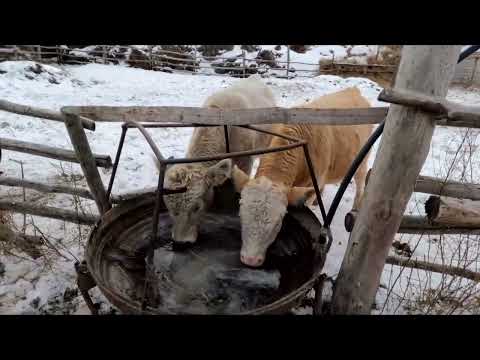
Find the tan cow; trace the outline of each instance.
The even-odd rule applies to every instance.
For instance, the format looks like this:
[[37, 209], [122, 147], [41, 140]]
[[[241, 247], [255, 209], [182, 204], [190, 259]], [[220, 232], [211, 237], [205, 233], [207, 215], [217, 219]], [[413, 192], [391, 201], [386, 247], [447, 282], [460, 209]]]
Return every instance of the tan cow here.
[[[279, 152], [263, 155], [254, 179], [250, 179], [240, 168], [234, 167], [232, 177], [237, 190], [241, 192], [240, 213], [242, 228], [242, 237], [241, 260], [244, 264], [256, 267], [263, 264], [268, 247], [273, 243], [280, 230], [284, 216], [287, 211], [287, 205], [301, 206], [308, 200], [312, 200], [315, 193], [302, 148], [300, 147], [283, 152]], [[373, 125], [344, 126], [306, 125], [288, 125], [280, 124], [273, 127], [274, 132], [306, 140], [315, 170], [318, 184], [322, 191], [325, 185], [341, 181], [355, 157], [372, 132]], [[323, 96], [301, 106], [307, 108], [365, 108], [371, 106], [357, 88], [349, 88], [345, 90]], [[353, 208], [359, 208], [364, 191], [368, 155], [355, 175], [356, 193]], [[269, 147], [287, 145], [287, 141], [278, 137], [273, 137]]]
[[[164, 187], [168, 190], [186, 186], [188, 192], [163, 196], [166, 206], [173, 221], [172, 236], [173, 240], [178, 243], [194, 243], [197, 238], [197, 225], [202, 216], [209, 207], [213, 199], [214, 187], [222, 184], [230, 175], [232, 171], [232, 162], [229, 158], [225, 160], [186, 164], [177, 164], [170, 167], [166, 171]], [[238, 81], [228, 88], [211, 95], [202, 106], [208, 108], [233, 109], [264, 108], [277, 106], [274, 97], [269, 87], [257, 75]], [[225, 143], [223, 127], [205, 127], [201, 128], [195, 128], [188, 147], [186, 157], [190, 158], [225, 153]], [[234, 152], [269, 146], [270, 136], [250, 130], [234, 127], [229, 129], [230, 152]], [[233, 159], [233, 164], [249, 175], [251, 170], [253, 159], [249, 157]], [[270, 129], [272, 125], [261, 125], [265, 129]]]

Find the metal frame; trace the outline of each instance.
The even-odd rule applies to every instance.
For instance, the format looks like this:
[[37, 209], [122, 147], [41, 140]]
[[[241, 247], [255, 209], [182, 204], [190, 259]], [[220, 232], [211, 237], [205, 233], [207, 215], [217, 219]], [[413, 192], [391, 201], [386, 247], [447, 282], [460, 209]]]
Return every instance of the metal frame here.
[[276, 147], [253, 150], [234, 152], [230, 152], [229, 145], [228, 126], [224, 125], [224, 134], [227, 153], [222, 154], [190, 158], [166, 159], [162, 156], [158, 148], [146, 128], [152, 128], [183, 127], [212, 127], [220, 125], [187, 124], [165, 123], [164, 124], [152, 123], [143, 124], [132, 120], [130, 120], [122, 124], [122, 131], [110, 180], [106, 195], [111, 203], [111, 193], [126, 135], [128, 128], [136, 128], [142, 133], [153, 152], [160, 166], [157, 190], [157, 196], [154, 217], [154, 228], [152, 231], [152, 237], [156, 238], [157, 232], [159, 205], [161, 196], [166, 195], [185, 192], [187, 190], [185, 187], [173, 190], [168, 189], [164, 189], [164, 178], [167, 165], [177, 164], [203, 162], [248, 156], [260, 155], [270, 153], [284, 151], [299, 147], [302, 147], [314, 188], [324, 223], [326, 222], [327, 217], [316, 178], [314, 169], [308, 149], [308, 143], [304, 140], [280, 134], [248, 125], [231, 125], [238, 127], [279, 137], [292, 142], [291, 144]]

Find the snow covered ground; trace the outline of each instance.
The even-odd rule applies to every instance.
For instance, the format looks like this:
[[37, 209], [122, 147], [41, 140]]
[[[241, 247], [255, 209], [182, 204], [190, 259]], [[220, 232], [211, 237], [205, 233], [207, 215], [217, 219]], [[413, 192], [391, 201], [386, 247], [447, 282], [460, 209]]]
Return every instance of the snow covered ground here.
[[[94, 64], [62, 67], [43, 66], [45, 71], [39, 74], [29, 70], [32, 62], [0, 62], [0, 98], [18, 103], [57, 110], [66, 105], [122, 105], [199, 106], [208, 95], [239, 80], [230, 77], [172, 74], [135, 69], [119, 66]], [[82, 299], [75, 291], [75, 272], [73, 266], [75, 259], [83, 257], [83, 247], [90, 228], [33, 216], [34, 224], [58, 250], [45, 247], [45, 256], [33, 261], [25, 256], [0, 255], [0, 292], [0, 314], [51, 313], [67, 313], [76, 314], [89, 313]], [[469, 130], [465, 141], [466, 129], [436, 128], [430, 154], [422, 174], [443, 177], [449, 173], [451, 179], [474, 182], [478, 174], [478, 162], [462, 160], [468, 152], [471, 161], [478, 155], [478, 131]], [[315, 78], [286, 80], [273, 78], [263, 80], [271, 86], [279, 105], [287, 107], [302, 103], [306, 100], [352, 86], [358, 86], [374, 106], [387, 106], [375, 100], [381, 88], [371, 81], [363, 78], [342, 78], [334, 76], [320, 76]], [[418, 287], [424, 290], [445, 283], [443, 277], [419, 271], [406, 270], [399, 275], [402, 268], [386, 265], [377, 298], [377, 312], [390, 313], [420, 312], [424, 309], [409, 309], [406, 303], [419, 295]], [[157, 173], [146, 143], [136, 130], [132, 130], [128, 133], [114, 188], [113, 193], [127, 192], [155, 185]], [[86, 186], [80, 166], [3, 150], [1, 166], [4, 176], [20, 177], [20, 165], [10, 160], [24, 161], [25, 179], [62, 184], [75, 182], [76, 186]], [[63, 124], [4, 112], [0, 112], [0, 137], [14, 139], [72, 149]], [[354, 193], [353, 183], [347, 191], [332, 226], [334, 241], [325, 266], [328, 275], [335, 276], [338, 272], [348, 239], [343, 223], [345, 214], [351, 209]], [[436, 262], [440, 252], [449, 259], [458, 251], [457, 257], [467, 249], [470, 257], [476, 257], [478, 252], [473, 246], [478, 244], [477, 237], [455, 238], [452, 242], [461, 242], [460, 251], [454, 247], [440, 250], [439, 241], [422, 238], [413, 255]], [[96, 132], [86, 132], [93, 151], [114, 157], [120, 134], [120, 123], [98, 123]], [[191, 129], [158, 129], [150, 132], [165, 156], [181, 157], [184, 153]], [[70, 195], [47, 196], [28, 190], [26, 199], [44, 205], [62, 207], [71, 209], [78, 205]], [[480, 92], [454, 88], [449, 93], [450, 99], [471, 104], [480, 104]], [[409, 211], [423, 213], [421, 202], [427, 197], [422, 194], [415, 194], [410, 202]], [[0, 187], [0, 197], [12, 196], [21, 201], [21, 189]], [[325, 200], [327, 208], [339, 186], [326, 186]], [[111, 308], [96, 289], [93, 300], [102, 302], [102, 312], [110, 312]], [[402, 242], [408, 242], [413, 250], [419, 238], [398, 235]], [[87, 212], [96, 212], [92, 201], [82, 201], [80, 205]], [[17, 214], [13, 217], [17, 226], [21, 227], [24, 216]], [[109, 181], [110, 171], [100, 171], [105, 184]], [[468, 267], [474, 270], [478, 263], [474, 261]], [[298, 313], [309, 313], [309, 309], [301, 309]], [[378, 143], [370, 160], [371, 166]], [[33, 226], [29, 225], [28, 231], [33, 234]], [[384, 287], [393, 289], [390, 295]], [[452, 161], [455, 166], [448, 171]]]

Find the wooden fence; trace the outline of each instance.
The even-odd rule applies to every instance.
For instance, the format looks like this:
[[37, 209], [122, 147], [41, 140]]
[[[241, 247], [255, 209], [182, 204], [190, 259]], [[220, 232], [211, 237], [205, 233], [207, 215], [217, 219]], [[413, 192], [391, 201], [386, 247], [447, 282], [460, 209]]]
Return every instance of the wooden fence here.
[[[287, 45], [287, 60], [267, 60], [256, 58], [248, 58], [245, 49], [240, 55], [232, 57], [217, 56], [213, 57], [200, 56], [194, 46], [192, 52], [181, 52], [151, 48], [139, 50], [137, 47], [127, 46], [98, 45], [95, 49], [88, 50], [82, 49], [69, 49], [63, 46], [24, 45], [22, 49], [16, 48], [0, 48], [0, 59], [7, 59], [18, 60], [26, 57], [42, 63], [73, 64], [84, 64], [91, 63], [112, 64], [129, 63], [133, 66], [151, 70], [174, 72], [178, 71], [190, 73], [200, 73], [204, 75], [225, 75], [239, 77], [246, 77], [255, 73], [264, 74], [269, 71], [276, 77], [289, 79], [295, 77], [313, 77], [323, 74], [333, 74], [352, 73], [361, 74], [384, 73], [393, 74], [396, 67], [391, 65], [371, 64], [353, 64], [343, 61], [333, 60], [327, 64], [299, 62], [290, 60], [290, 49]], [[134, 50], [141, 51], [142, 57], [128, 59], [128, 53]], [[306, 67], [302, 69], [295, 66]], [[268, 66], [262, 68], [262, 64]], [[213, 74], [207, 70], [213, 70]]]
[[[74, 151], [16, 140], [0, 138], [0, 149], [21, 152], [80, 164], [87, 180], [90, 189], [76, 189], [63, 186], [54, 186], [28, 180], [0, 177], [0, 185], [9, 186], [18, 186], [46, 192], [71, 194], [96, 201], [101, 215], [110, 207], [105, 196], [105, 190], [96, 167], [110, 168], [112, 163], [109, 155], [92, 154], [84, 130], [95, 131], [95, 122], [123, 122], [130, 118], [140, 122], [164, 122], [171, 123], [221, 125], [238, 125], [283, 123], [298, 124], [307, 123], [327, 125], [346, 125], [377, 124], [384, 120], [389, 110], [385, 107], [376, 107], [361, 109], [330, 109], [278, 108], [231, 110], [180, 107], [110, 106], [65, 106], [59, 112], [17, 104], [0, 99], [0, 110], [40, 118], [65, 122]], [[422, 96], [403, 93], [399, 91], [385, 90], [378, 96], [381, 100], [396, 103], [409, 103], [437, 113], [437, 125], [480, 128], [480, 108], [458, 104], [437, 99], [433, 100]], [[112, 196], [113, 203], [117, 203], [139, 193]], [[15, 210], [15, 205], [0, 204], [0, 209]], [[28, 208], [16, 206], [16, 210], [29, 212]], [[45, 211], [39, 216], [49, 215]], [[145, 191], [152, 192], [153, 188]], [[75, 219], [72, 215], [69, 220]]]
[[[74, 150], [57, 149], [15, 140], [0, 139], [0, 149], [22, 152], [79, 163], [87, 181], [88, 189], [77, 189], [64, 186], [54, 186], [28, 180], [0, 176], [0, 185], [28, 188], [43, 192], [69, 194], [96, 201], [100, 217], [108, 211], [112, 205], [140, 194], [134, 193], [114, 196], [108, 200], [105, 188], [98, 171], [98, 167], [110, 168], [111, 160], [109, 156], [92, 153], [84, 130], [95, 131], [95, 121], [122, 122], [128, 119], [143, 122], [159, 122], [193, 124], [234, 125], [288, 123], [306, 123], [328, 125], [345, 125], [376, 124], [382, 122], [389, 113], [390, 109], [383, 107], [376, 107], [361, 109], [328, 109], [280, 108], [233, 110], [176, 107], [104, 106], [71, 106], [63, 107], [60, 112], [24, 106], [0, 100], [0, 110], [65, 123]], [[438, 125], [480, 128], [480, 107], [467, 106], [447, 101], [442, 97], [435, 97], [396, 89], [392, 90], [386, 89], [378, 96], [380, 100], [404, 106], [413, 106], [431, 115], [433, 125]], [[99, 220], [99, 216], [82, 216], [70, 210], [38, 206], [29, 202], [17, 203], [9, 201], [0, 201], [0, 209], [46, 217], [84, 224], [93, 224]], [[445, 231], [445, 227], [432, 225], [432, 219], [413, 217], [405, 217], [400, 221], [412, 232]], [[430, 185], [425, 185], [425, 179], [417, 178], [424, 182], [414, 190], [438, 194], [439, 184], [443, 184], [441, 189], [451, 189], [451, 193], [461, 197], [462, 192], [457, 183], [446, 183], [441, 179], [429, 178]], [[480, 233], [480, 224], [461, 228], [461, 232]], [[413, 125], [427, 120], [413, 118]], [[480, 185], [474, 184], [466, 184], [470, 188], [479, 189]], [[145, 189], [143, 193], [154, 193], [155, 189]], [[355, 228], [355, 216], [351, 227]]]

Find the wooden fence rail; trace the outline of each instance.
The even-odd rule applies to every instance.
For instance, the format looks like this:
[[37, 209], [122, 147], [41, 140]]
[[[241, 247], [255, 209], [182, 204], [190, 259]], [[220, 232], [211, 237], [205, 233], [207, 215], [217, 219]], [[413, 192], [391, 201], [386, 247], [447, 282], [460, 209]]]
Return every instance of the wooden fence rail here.
[[[18, 104], [4, 100], [0, 100], [0, 110], [12, 113], [28, 116], [62, 122], [65, 123], [65, 116], [61, 112], [52, 110]], [[95, 129], [95, 122], [86, 118], [82, 118], [82, 124], [84, 128], [94, 131]]]
[[376, 124], [383, 121], [388, 111], [387, 107], [360, 108], [356, 109], [317, 109], [295, 108], [277, 108], [228, 110], [186, 107], [129, 106], [67, 106], [60, 110], [65, 113], [87, 117], [98, 122], [124, 122], [131, 119], [140, 122], [167, 122], [193, 124], [222, 125], [249, 125], [282, 123], [295, 124], [310, 123], [322, 125], [347, 125]]
[[93, 225], [98, 219], [98, 217], [93, 215], [87, 215], [75, 212], [75, 211], [40, 205], [30, 202], [17, 202], [4, 200], [0, 200], [0, 210], [12, 211], [25, 214], [29, 214], [42, 217], [46, 217], [86, 225]]
[[[76, 163], [80, 163], [74, 151], [57, 148], [45, 145], [15, 140], [0, 138], [0, 148], [2, 149], [25, 153], [58, 160]], [[95, 154], [95, 162], [98, 167], [110, 168], [113, 164], [109, 155], [103, 155]]]

